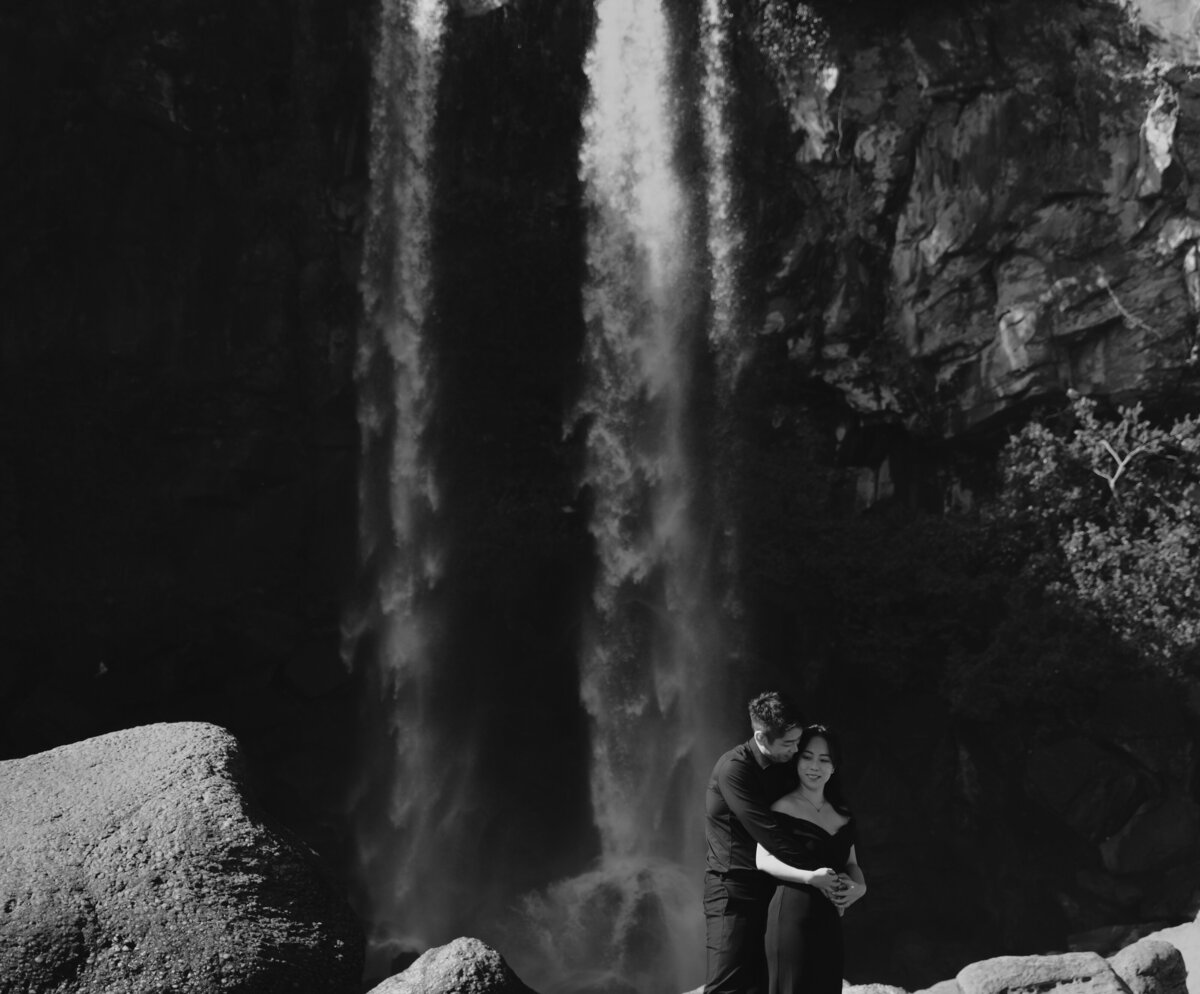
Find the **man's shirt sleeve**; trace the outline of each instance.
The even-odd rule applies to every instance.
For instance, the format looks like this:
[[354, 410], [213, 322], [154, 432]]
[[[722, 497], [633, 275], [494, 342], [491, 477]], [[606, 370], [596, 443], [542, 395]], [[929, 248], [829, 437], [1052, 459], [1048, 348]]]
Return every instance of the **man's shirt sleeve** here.
[[743, 763], [729, 763], [718, 773], [718, 785], [731, 812], [745, 828], [752, 838], [782, 860], [791, 847], [767, 801], [758, 778]]

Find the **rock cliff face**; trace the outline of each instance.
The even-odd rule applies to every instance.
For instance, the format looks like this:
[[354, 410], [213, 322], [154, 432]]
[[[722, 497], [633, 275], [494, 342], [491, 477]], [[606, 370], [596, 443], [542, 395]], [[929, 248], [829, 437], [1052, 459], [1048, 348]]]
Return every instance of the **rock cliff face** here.
[[1200, 298], [1200, 195], [1195, 176], [1200, 158], [1200, 56], [1182, 28], [1192, 14], [1182, 4], [1034, 3], [1017, 1], [963, 5], [924, 3], [863, 17], [868, 4], [813, 5], [804, 46], [782, 46], [770, 15], [785, 4], [757, 3], [755, 31], [792, 137], [780, 147], [793, 161], [777, 167], [791, 185], [796, 222], [778, 235], [779, 248], [764, 333], [785, 336], [792, 357], [841, 390], [857, 411], [896, 419], [921, 432], [955, 435], [1032, 400], [1072, 390], [1170, 403], [1197, 396]]

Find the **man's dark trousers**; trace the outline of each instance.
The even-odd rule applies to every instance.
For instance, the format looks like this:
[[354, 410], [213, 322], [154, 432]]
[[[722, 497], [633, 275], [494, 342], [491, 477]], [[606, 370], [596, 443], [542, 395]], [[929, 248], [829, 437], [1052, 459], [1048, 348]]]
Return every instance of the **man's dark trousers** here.
[[710, 871], [705, 874], [704, 903], [708, 965], [705, 994], [765, 994], [767, 987], [767, 968], [764, 947], [767, 913], [775, 882], [766, 875], [756, 871], [738, 871], [719, 873]]

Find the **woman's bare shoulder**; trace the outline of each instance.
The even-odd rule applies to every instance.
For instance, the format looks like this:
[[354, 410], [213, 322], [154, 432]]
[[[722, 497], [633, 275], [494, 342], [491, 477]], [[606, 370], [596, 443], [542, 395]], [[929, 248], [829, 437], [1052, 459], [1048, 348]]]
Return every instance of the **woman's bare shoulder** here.
[[771, 810], [774, 811], [787, 814], [797, 814], [800, 806], [800, 800], [794, 794], [785, 794], [777, 800], [771, 806]]

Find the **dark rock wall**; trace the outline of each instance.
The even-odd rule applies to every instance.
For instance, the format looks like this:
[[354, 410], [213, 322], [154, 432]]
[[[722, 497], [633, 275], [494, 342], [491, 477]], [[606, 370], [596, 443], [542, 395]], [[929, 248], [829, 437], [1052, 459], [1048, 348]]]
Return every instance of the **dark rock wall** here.
[[366, 5], [355, 3], [100, 3], [9, 4], [0, 16], [6, 101], [3, 109], [4, 319], [0, 430], [3, 465], [3, 674], [0, 678], [0, 750], [11, 756], [149, 719], [205, 718], [232, 728], [274, 773], [266, 783], [286, 811], [331, 790], [347, 702], [346, 676], [338, 660], [339, 610], [353, 549], [355, 432], [349, 370], [357, 308], [357, 215], [362, 194]]
[[1184, 5], [1150, 0], [1132, 7], [1111, 2], [861, 3], [801, 5], [802, 19], [786, 3], [764, 0], [744, 8], [780, 114], [771, 137], [777, 158], [762, 169], [774, 222], [764, 233], [777, 242], [768, 275], [765, 332], [785, 338], [792, 358], [838, 388], [862, 414], [895, 418], [926, 434], [954, 435], [1065, 389], [1194, 404], [1198, 379], [1196, 337], [1200, 290], [1195, 274], [1197, 136], [1200, 132], [1200, 54], [1171, 35]]

